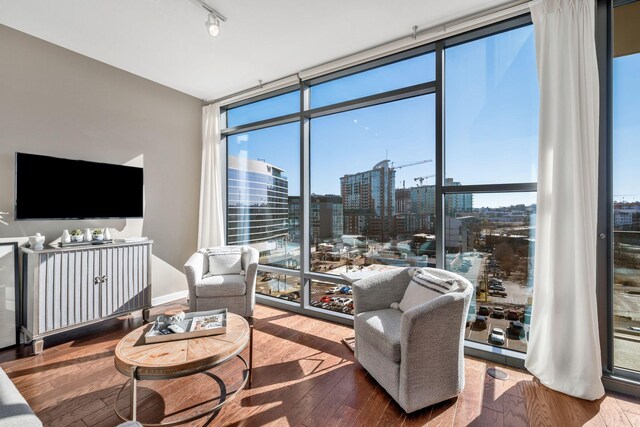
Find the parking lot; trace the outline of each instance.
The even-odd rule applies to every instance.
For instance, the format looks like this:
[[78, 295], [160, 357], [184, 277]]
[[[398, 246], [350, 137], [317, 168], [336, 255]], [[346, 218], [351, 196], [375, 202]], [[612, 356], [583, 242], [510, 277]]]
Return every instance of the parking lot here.
[[506, 290], [507, 295], [506, 297], [487, 295], [487, 301], [499, 304], [504, 304], [527, 305], [532, 292], [531, 288], [527, 286], [523, 286], [515, 282], [507, 280], [503, 280], [502, 283]]
[[[466, 328], [465, 337], [469, 340], [481, 343], [488, 344], [521, 352], [526, 352], [527, 348], [527, 344], [526, 332], [528, 328], [525, 324], [525, 332], [522, 337], [515, 336], [509, 331], [510, 320], [506, 319], [500, 319], [487, 316], [486, 321], [484, 322], [470, 322]], [[489, 338], [490, 332], [493, 328], [501, 328], [505, 333], [505, 343], [502, 345], [490, 341]]]
[[353, 296], [347, 290], [352, 288], [348, 285], [337, 285], [329, 283], [317, 282], [313, 282], [311, 292], [311, 296], [310, 305], [314, 307], [346, 314], [352, 315], [354, 310], [353, 307]]
[[[476, 316], [472, 315], [466, 329], [466, 339], [473, 341], [497, 346], [521, 352], [526, 352], [528, 325], [524, 325], [524, 331], [519, 336], [513, 334], [509, 327], [511, 320], [504, 318], [498, 318], [486, 316], [486, 322], [475, 322]], [[346, 314], [353, 314], [353, 296], [342, 291], [345, 286], [326, 282], [313, 281], [311, 289], [310, 302], [314, 307]], [[481, 306], [486, 306], [491, 310], [496, 306], [502, 307], [506, 310], [518, 310], [521, 314], [529, 300], [531, 289], [513, 281], [503, 280], [502, 285], [507, 293], [506, 297], [491, 296], [480, 293], [475, 303], [476, 311]], [[300, 296], [299, 283], [292, 277], [276, 276], [267, 275], [258, 279], [258, 292], [285, 299], [299, 301]], [[470, 265], [468, 271], [458, 273], [470, 280], [475, 286], [484, 273], [485, 259], [473, 253], [465, 253], [463, 257]], [[491, 328], [501, 328], [505, 333], [505, 342], [501, 345], [489, 340]]]

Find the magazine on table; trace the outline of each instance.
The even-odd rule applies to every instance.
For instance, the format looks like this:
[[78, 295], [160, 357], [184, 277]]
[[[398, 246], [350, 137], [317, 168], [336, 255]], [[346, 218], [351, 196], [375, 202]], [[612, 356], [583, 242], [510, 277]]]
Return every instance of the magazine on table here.
[[196, 331], [202, 331], [220, 328], [224, 327], [225, 314], [221, 313], [219, 314], [214, 314], [203, 316], [198, 316], [194, 317], [191, 323], [189, 331], [191, 332]]

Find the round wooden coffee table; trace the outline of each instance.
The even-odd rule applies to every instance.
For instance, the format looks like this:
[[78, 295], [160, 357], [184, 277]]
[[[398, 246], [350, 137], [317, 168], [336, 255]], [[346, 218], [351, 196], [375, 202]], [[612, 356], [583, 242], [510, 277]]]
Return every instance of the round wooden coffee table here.
[[[142, 380], [171, 379], [195, 374], [211, 369], [237, 357], [243, 362], [246, 369], [243, 376], [243, 382], [233, 394], [213, 408], [181, 420], [158, 424], [144, 424], [148, 426], [162, 426], [173, 425], [190, 421], [214, 412], [236, 396], [247, 384], [251, 385], [252, 360], [253, 322], [233, 313], [228, 313], [227, 322], [227, 330], [225, 334], [159, 343], [145, 344], [144, 335], [153, 325], [149, 324], [141, 326], [128, 334], [118, 342], [115, 351], [115, 366], [123, 374], [129, 377], [118, 393], [114, 406], [116, 414], [124, 421], [136, 421], [137, 381]], [[118, 411], [116, 405], [122, 392], [128, 384], [130, 388], [131, 418], [127, 418]], [[240, 354], [249, 344], [249, 364]]]

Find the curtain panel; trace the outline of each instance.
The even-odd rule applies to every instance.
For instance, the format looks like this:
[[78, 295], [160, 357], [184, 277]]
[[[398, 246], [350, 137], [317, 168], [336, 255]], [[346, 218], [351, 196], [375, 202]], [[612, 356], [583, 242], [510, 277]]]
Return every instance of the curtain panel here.
[[224, 227], [222, 187], [222, 166], [223, 168], [220, 132], [220, 106], [218, 102], [203, 107], [202, 127], [202, 164], [200, 194], [199, 227], [198, 238], [198, 248], [218, 246], [224, 244]]
[[543, 0], [532, 3], [531, 10], [535, 32], [540, 98], [539, 133], [539, 157], [536, 238], [532, 318], [528, 350], [525, 367], [545, 385], [560, 392], [592, 401], [599, 398], [605, 393], [600, 377], [602, 372], [597, 313], [596, 286], [596, 255], [597, 235], [599, 88], [594, 25], [595, 4], [593, 0]]

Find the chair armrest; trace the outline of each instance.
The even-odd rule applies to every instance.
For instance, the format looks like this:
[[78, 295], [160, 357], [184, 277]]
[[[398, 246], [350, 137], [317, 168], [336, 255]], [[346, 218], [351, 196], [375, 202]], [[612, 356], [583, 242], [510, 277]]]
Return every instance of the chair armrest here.
[[389, 308], [391, 303], [400, 301], [404, 295], [407, 287], [411, 280], [411, 276], [408, 274], [409, 268], [391, 270], [357, 281], [352, 285], [355, 312], [356, 314], [364, 312], [386, 308]]
[[245, 250], [248, 251], [248, 258], [245, 273], [245, 278], [247, 303], [246, 316], [252, 316], [255, 305], [255, 295], [257, 271], [259, 260], [259, 252], [257, 249], [249, 247], [245, 247]]
[[187, 281], [190, 289], [195, 286], [197, 282], [201, 280], [204, 274], [204, 254], [200, 252], [196, 252], [191, 256], [185, 264], [183, 268], [186, 275]]

